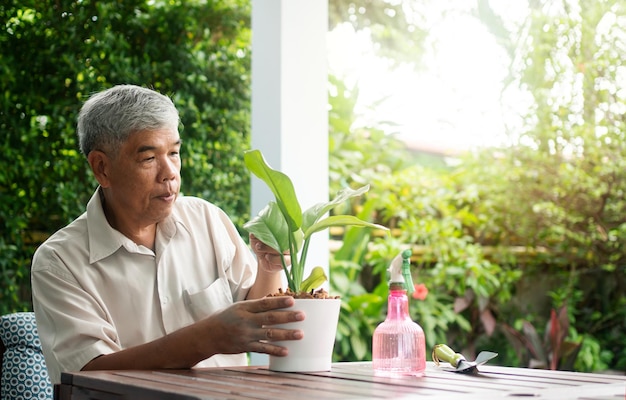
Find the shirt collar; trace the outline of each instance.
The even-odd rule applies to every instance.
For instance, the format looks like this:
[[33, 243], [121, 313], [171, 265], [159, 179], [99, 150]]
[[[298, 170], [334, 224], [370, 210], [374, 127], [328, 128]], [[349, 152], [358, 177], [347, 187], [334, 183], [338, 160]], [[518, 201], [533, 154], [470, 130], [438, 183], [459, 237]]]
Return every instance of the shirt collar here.
[[[104, 213], [101, 194], [101, 187], [98, 187], [87, 204], [87, 220], [89, 247], [89, 258], [90, 263], [94, 263], [111, 255], [117, 251], [120, 247], [124, 247], [127, 251], [137, 253], [142, 253], [150, 255], [155, 255], [150, 250], [138, 245], [117, 230], [110, 226]], [[180, 216], [175, 206], [171, 214], [157, 225], [157, 235], [161, 235], [166, 242], [170, 240], [177, 232], [177, 225], [180, 224], [184, 229], [188, 230]]]

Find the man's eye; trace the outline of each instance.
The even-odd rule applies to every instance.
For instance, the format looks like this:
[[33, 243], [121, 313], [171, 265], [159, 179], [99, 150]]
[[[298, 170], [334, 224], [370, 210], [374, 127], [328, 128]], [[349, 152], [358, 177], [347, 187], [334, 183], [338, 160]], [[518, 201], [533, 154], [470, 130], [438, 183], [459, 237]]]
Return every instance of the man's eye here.
[[143, 159], [144, 162], [148, 162], [153, 160], [156, 158], [154, 157], [148, 157]]

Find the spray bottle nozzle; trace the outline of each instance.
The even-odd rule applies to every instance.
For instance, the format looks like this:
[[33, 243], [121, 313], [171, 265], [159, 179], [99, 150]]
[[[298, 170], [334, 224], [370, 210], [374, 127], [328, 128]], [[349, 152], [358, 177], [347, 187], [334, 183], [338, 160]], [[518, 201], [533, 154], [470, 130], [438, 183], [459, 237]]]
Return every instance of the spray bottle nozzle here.
[[390, 276], [390, 284], [401, 284], [410, 296], [414, 291], [414, 287], [410, 270], [410, 258], [413, 252], [409, 249], [405, 249], [401, 254], [394, 258], [389, 268]]

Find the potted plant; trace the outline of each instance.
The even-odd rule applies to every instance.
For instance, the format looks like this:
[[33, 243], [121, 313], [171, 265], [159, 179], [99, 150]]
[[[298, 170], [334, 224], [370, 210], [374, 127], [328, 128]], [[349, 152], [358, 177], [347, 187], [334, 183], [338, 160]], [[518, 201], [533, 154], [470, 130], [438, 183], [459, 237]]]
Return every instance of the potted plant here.
[[[293, 295], [296, 299], [296, 307], [303, 310], [307, 316], [303, 323], [304, 339], [297, 341], [285, 341], [279, 344], [289, 348], [289, 357], [270, 357], [270, 369], [284, 371], [316, 371], [329, 370], [332, 359], [332, 351], [339, 312], [340, 302], [338, 297], [330, 296], [322, 289], [315, 291], [328, 280], [321, 266], [314, 267], [308, 277], [304, 277], [305, 265], [312, 234], [337, 226], [353, 226], [389, 230], [384, 226], [364, 221], [352, 215], [326, 215], [329, 211], [351, 198], [359, 196], [369, 190], [369, 184], [357, 189], [345, 188], [330, 202], [317, 204], [303, 212], [296, 195], [292, 181], [287, 175], [270, 167], [259, 150], [251, 150], [244, 153], [245, 164], [249, 171], [262, 180], [274, 194], [275, 201], [271, 201], [257, 215], [244, 225], [244, 229], [256, 236], [259, 240], [281, 253], [289, 252], [291, 267], [287, 265], [285, 257], [281, 256], [283, 267], [288, 285], [287, 291], [277, 287], [277, 295]], [[328, 328], [327, 334], [306, 332], [313, 327]], [[318, 308], [323, 307], [318, 317], [312, 307]], [[309, 341], [318, 339], [323, 342], [318, 345]], [[325, 301], [319, 301], [320, 296]], [[295, 346], [303, 348], [298, 350]]]

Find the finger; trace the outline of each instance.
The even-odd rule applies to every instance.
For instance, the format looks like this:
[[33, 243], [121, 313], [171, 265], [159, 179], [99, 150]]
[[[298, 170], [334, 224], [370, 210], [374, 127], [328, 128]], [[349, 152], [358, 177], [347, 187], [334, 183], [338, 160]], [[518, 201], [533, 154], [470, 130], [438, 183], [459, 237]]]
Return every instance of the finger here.
[[303, 331], [301, 330], [282, 329], [278, 328], [265, 327], [258, 330], [257, 333], [260, 341], [272, 341], [295, 340], [299, 340], [303, 338]]
[[255, 314], [258, 320], [259, 325], [266, 327], [273, 325], [289, 323], [301, 321], [305, 319], [305, 314], [301, 311], [269, 311], [271, 312], [259, 313]]
[[258, 252], [267, 252], [266, 245], [262, 243], [262, 242], [258, 240], [254, 240], [252, 243], [254, 249]]
[[250, 242], [251, 246], [255, 251], [264, 253], [267, 252], [271, 252], [278, 253], [273, 249], [269, 246], [265, 244], [254, 236], [250, 236]]
[[250, 344], [250, 351], [252, 352], [268, 354], [274, 356], [287, 356], [288, 352], [287, 348], [283, 347], [267, 342], [258, 341]]
[[248, 311], [252, 313], [260, 313], [268, 311], [281, 309], [288, 308], [293, 306], [295, 302], [292, 296], [276, 296], [274, 297], [266, 297], [256, 300], [251, 300], [245, 302]]
[[[254, 249], [256, 253], [265, 254], [276, 255], [280, 260], [280, 252], [268, 245], [264, 243], [254, 236], [250, 234], [250, 246]], [[282, 255], [286, 256], [289, 255], [289, 250], [285, 250]]]
[[278, 253], [274, 251], [264, 253], [264, 256], [265, 260], [272, 264], [278, 264], [282, 265], [282, 262], [283, 258], [286, 262], [290, 260], [290, 255], [288, 252], [283, 254], [282, 256]]

